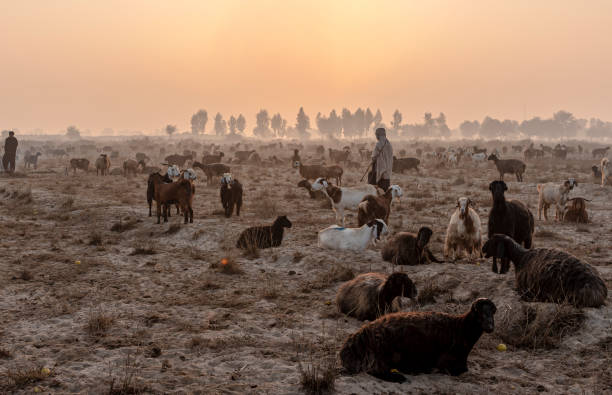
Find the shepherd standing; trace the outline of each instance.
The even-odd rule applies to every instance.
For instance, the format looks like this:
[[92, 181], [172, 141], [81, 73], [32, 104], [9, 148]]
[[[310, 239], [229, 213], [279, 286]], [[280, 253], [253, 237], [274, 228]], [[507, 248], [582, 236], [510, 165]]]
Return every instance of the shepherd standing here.
[[368, 181], [369, 184], [375, 185], [382, 189], [386, 192], [390, 185], [390, 181], [393, 163], [393, 150], [391, 144], [387, 138], [385, 129], [381, 127], [382, 128], [377, 128], [375, 134], [378, 141], [372, 153], [372, 169]]

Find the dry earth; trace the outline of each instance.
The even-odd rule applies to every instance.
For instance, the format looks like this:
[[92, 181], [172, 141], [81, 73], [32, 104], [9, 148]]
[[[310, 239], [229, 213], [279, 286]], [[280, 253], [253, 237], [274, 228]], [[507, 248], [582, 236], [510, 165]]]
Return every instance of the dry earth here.
[[[173, 214], [169, 224], [156, 225], [146, 206], [146, 175], [128, 179], [120, 176], [98, 177], [90, 173], [64, 176], [64, 161], [40, 158], [39, 169], [17, 177], [0, 177], [0, 391], [22, 393], [132, 393], [271, 394], [302, 393], [301, 380], [315, 369], [331, 376], [340, 372], [336, 356], [344, 338], [363, 323], [337, 314], [333, 300], [340, 283], [359, 273], [370, 271], [389, 272], [394, 269], [382, 261], [376, 247], [359, 254], [331, 252], [317, 248], [316, 232], [334, 222], [334, 215], [325, 201], [310, 199], [305, 190], [295, 187], [300, 179], [290, 167], [233, 166], [232, 172], [245, 186], [243, 216], [226, 219], [219, 214], [218, 186], [206, 186], [199, 170], [193, 224], [182, 225], [182, 217]], [[604, 308], [578, 310], [565, 306], [522, 302], [514, 290], [513, 270], [505, 276], [492, 273], [488, 262], [463, 262], [401, 268], [415, 281], [420, 294], [417, 301], [403, 300], [403, 310], [464, 312], [476, 297], [490, 297], [498, 307], [495, 333], [481, 337], [469, 358], [469, 372], [457, 377], [436, 374], [411, 376], [405, 384], [385, 383], [364, 374], [336, 377], [335, 390], [339, 393], [397, 394], [402, 393], [610, 393], [612, 376], [612, 291]], [[508, 197], [523, 200], [537, 217], [537, 183], [576, 177], [581, 185], [571, 195], [593, 199], [587, 208], [593, 223], [586, 225], [536, 221], [535, 246], [561, 248], [594, 265], [612, 290], [612, 232], [611, 187], [601, 188], [592, 181], [590, 160], [546, 161], [529, 163], [525, 183], [509, 182]], [[401, 205], [393, 204], [391, 231], [415, 231], [424, 224], [433, 228], [432, 250], [440, 258], [445, 229], [458, 197], [468, 196], [475, 200], [484, 226], [491, 205], [488, 183], [497, 176], [492, 163], [438, 170], [426, 165], [421, 176], [411, 172], [392, 178], [405, 192]], [[286, 214], [293, 223], [280, 247], [245, 256], [233, 247], [239, 231], [250, 225], [270, 223], [277, 214]], [[344, 185], [356, 185], [362, 173], [350, 170], [344, 178]], [[499, 342], [509, 345], [506, 353], [495, 350]], [[347, 219], [354, 227], [356, 214]], [[219, 264], [224, 257], [229, 259], [229, 265]]]

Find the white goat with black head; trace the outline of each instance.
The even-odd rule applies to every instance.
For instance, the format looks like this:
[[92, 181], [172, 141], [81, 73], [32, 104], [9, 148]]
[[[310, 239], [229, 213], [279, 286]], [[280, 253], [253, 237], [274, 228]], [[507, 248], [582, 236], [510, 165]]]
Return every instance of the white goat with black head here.
[[338, 250], [362, 251], [366, 249], [368, 245], [377, 243], [381, 237], [388, 234], [388, 228], [384, 221], [380, 219], [376, 219], [358, 228], [346, 228], [335, 225], [333, 225], [318, 232], [318, 246]]

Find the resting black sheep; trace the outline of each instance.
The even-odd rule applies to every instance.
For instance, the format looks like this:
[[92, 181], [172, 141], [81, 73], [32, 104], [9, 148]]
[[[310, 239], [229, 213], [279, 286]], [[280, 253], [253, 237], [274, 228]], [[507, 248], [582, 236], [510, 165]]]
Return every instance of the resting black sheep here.
[[383, 380], [395, 382], [405, 382], [403, 374], [391, 372], [395, 369], [404, 374], [421, 373], [429, 373], [434, 369], [453, 375], [458, 375], [467, 371], [467, 357], [483, 332], [491, 333], [494, 329], [494, 316], [497, 306], [488, 299], [482, 298], [475, 301], [468, 312], [462, 315], [454, 315], [438, 312], [404, 312], [388, 314], [361, 327], [359, 331], [349, 336], [341, 348], [340, 357], [343, 366], [350, 374], [365, 372]]
[[338, 291], [336, 298], [336, 304], [340, 312], [347, 315], [352, 316], [360, 320], [374, 320], [380, 316], [392, 311], [392, 302], [398, 296], [413, 298], [417, 296], [417, 290], [414, 284], [411, 280], [405, 273], [397, 272], [389, 275], [378, 273], [364, 273], [343, 284]]
[[263, 226], [249, 227], [242, 232], [239, 237], [236, 244], [237, 248], [243, 248], [243, 249], [255, 247], [262, 249], [280, 246], [283, 238], [284, 228], [291, 228], [292, 224], [286, 216], [278, 216], [271, 226]]
[[383, 248], [381, 252], [383, 260], [391, 262], [396, 265], [413, 265], [426, 264], [431, 262], [442, 263], [433, 254], [427, 246], [433, 232], [429, 227], [421, 227], [416, 235], [406, 232], [401, 232], [392, 237]]
[[508, 236], [496, 234], [482, 246], [486, 257], [508, 258], [515, 264], [516, 286], [523, 299], [530, 301], [561, 303], [567, 302], [579, 307], [598, 307], [604, 304], [607, 297], [607, 288], [596, 269], [590, 265], [567, 253], [559, 250], [544, 248], [528, 250], [522, 247]]
[[[515, 240], [518, 244], [523, 244], [525, 248], [530, 249], [532, 245], [532, 239], [534, 231], [534, 219], [533, 215], [524, 204], [516, 200], [506, 201], [504, 194], [507, 189], [507, 185], [502, 181], [492, 181], [489, 186], [493, 199], [493, 206], [490, 212], [488, 222], [488, 237], [491, 238], [493, 234], [504, 234], [509, 236]], [[507, 258], [502, 259], [500, 274], [507, 273], [509, 267], [509, 262]], [[492, 271], [496, 273], [498, 272], [497, 262], [495, 256], [493, 259]]]

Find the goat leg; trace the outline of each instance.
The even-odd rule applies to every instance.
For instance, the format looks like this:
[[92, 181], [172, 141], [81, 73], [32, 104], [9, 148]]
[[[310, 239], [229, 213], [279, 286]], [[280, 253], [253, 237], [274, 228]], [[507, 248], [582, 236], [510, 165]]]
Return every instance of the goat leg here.
[[493, 257], [492, 271], [495, 273], [498, 273], [497, 258], [495, 257]]

